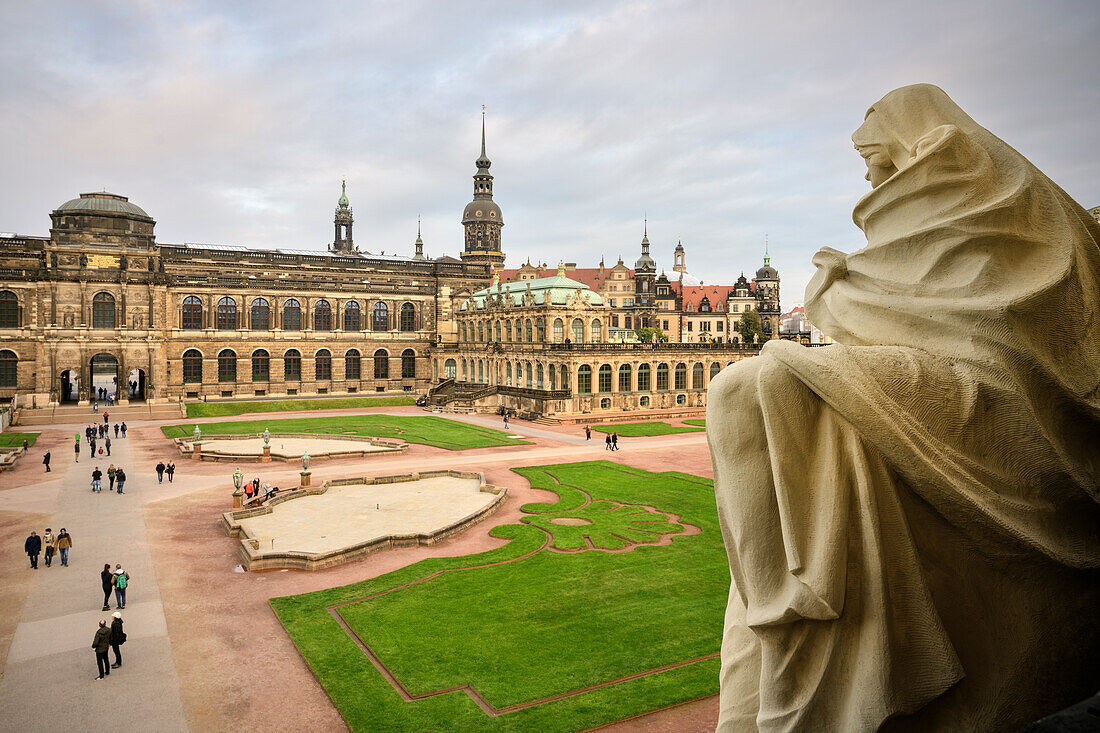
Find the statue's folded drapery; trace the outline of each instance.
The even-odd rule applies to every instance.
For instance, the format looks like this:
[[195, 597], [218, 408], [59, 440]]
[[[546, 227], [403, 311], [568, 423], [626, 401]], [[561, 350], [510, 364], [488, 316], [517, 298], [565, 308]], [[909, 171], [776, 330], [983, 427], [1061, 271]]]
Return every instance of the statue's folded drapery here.
[[838, 343], [817, 349], [770, 341], [759, 356], [727, 368], [710, 387], [707, 422], [719, 507], [733, 578], [723, 649], [721, 730], [874, 730], [922, 710], [935, 724], [974, 729], [1016, 724], [1043, 707], [1043, 701], [1016, 701], [1029, 671], [1039, 676], [1072, 629], [1057, 612], [1039, 618], [1043, 604], [1054, 603], [1067, 615], [1096, 602], [1100, 548], [1100, 230], [1086, 212], [1017, 152], [975, 123], [938, 88], [921, 85], [894, 91], [871, 109], [911, 159], [859, 202], [853, 216], [868, 238], [867, 248], [848, 255], [827, 248], [814, 257], [819, 270], [808, 286], [806, 310], [812, 322]]

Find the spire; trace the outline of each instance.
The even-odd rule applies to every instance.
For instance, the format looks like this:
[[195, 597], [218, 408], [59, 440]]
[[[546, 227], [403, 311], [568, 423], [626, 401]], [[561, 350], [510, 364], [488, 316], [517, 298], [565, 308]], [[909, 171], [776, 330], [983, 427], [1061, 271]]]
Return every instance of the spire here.
[[770, 261], [768, 241], [768, 236], [769, 235], [765, 234], [765, 250], [764, 263], [765, 267], [770, 266]]
[[482, 133], [481, 156], [482, 158], [486, 158], [486, 147], [485, 124], [486, 107], [483, 103], [482, 108], [483, 119], [482, 122]]
[[421, 236], [421, 218], [418, 214], [418, 222], [417, 237], [415, 241], [415, 250], [414, 259], [421, 260], [425, 259], [423, 252], [423, 242]]
[[491, 161], [488, 159], [486, 151], [486, 126], [485, 117], [486, 115], [485, 106], [483, 103], [482, 108], [482, 129], [481, 152], [479, 157], [476, 161], [476, 165], [479, 170], [478, 175], [488, 176], [488, 169], [491, 165]]
[[349, 206], [349, 200], [346, 194], [346, 176], [342, 180], [342, 192], [340, 197], [338, 200], [338, 209], [347, 209]]

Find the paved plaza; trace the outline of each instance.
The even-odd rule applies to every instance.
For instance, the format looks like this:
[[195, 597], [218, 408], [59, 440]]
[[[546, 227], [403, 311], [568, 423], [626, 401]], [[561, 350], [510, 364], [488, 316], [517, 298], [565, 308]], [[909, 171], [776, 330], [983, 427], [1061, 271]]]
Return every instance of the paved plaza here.
[[[509, 500], [485, 521], [435, 546], [388, 550], [324, 571], [239, 572], [235, 542], [221, 528], [221, 513], [231, 510], [231, 464], [178, 460], [174, 483], [158, 483], [152, 466], [172, 456], [172, 444], [153, 422], [130, 423], [130, 438], [113, 440], [111, 459], [92, 462], [85, 453], [74, 463], [71, 440], [83, 425], [46, 427], [30, 454], [13, 471], [0, 475], [0, 539], [7, 550], [0, 559], [0, 581], [8, 591], [0, 602], [0, 730], [26, 730], [46, 724], [78, 730], [133, 730], [137, 725], [154, 730], [340, 730], [346, 726], [267, 604], [269, 598], [328, 588], [375, 577], [428, 557], [460, 556], [502, 546], [506, 542], [488, 535], [493, 526], [517, 522], [524, 502], [553, 500], [551, 494], [533, 488], [510, 467], [604, 459], [656, 471], [678, 470], [709, 477], [712, 469], [703, 433], [622, 440], [620, 452], [607, 452], [600, 440], [585, 441], [582, 426], [547, 427], [513, 420], [508, 431], [530, 441], [529, 445], [453, 451], [416, 444], [403, 454], [329, 460], [312, 468], [315, 485], [332, 478], [450, 469], [483, 472], [488, 483], [509, 488]], [[102, 613], [99, 573], [105, 563], [121, 563], [133, 578], [124, 615], [128, 640], [123, 647], [124, 666], [98, 682], [91, 640]], [[718, 714], [716, 696], [613, 725], [609, 731], [712, 731]], [[30, 570], [21, 546], [30, 529], [42, 530], [66, 527], [75, 541], [69, 566]], [[95, 462], [103, 469], [112, 461], [129, 474], [124, 495], [90, 492], [90, 473]], [[285, 487], [296, 483], [300, 466], [275, 463], [249, 467], [246, 472]], [[453, 418], [487, 427], [502, 428], [499, 418], [461, 415]], [[47, 448], [53, 452], [53, 473], [44, 474], [40, 457]], [[394, 408], [393, 414], [425, 414], [413, 408]], [[207, 419], [210, 423], [251, 417]]]

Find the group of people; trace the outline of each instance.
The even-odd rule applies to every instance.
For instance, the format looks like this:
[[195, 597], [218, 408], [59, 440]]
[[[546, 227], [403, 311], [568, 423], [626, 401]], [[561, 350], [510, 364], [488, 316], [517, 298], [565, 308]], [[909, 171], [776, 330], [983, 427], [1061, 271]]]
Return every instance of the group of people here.
[[98, 402], [102, 401], [109, 406], [113, 404], [115, 399], [114, 394], [103, 387], [101, 387], [96, 389], [96, 402], [93, 406], [93, 410], [98, 408]]
[[279, 491], [279, 487], [266, 482], [262, 482], [257, 475], [252, 481], [248, 483], [243, 487], [245, 492], [246, 502], [250, 502], [254, 499], [260, 498], [261, 501], [266, 501], [276, 496]]
[[166, 474], [169, 481], [172, 484], [175, 470], [175, 465], [173, 460], [169, 459], [166, 465], [163, 461], [159, 461], [155, 468], [158, 478], [158, 483], [162, 483]]
[[105, 563], [101, 575], [102, 588], [104, 593], [103, 611], [109, 610], [111, 593], [115, 592], [116, 610], [124, 609], [126, 604], [126, 592], [130, 578], [129, 574], [122, 568], [121, 564], [116, 564], [112, 571], [110, 563]]
[[[94, 424], [86, 426], [84, 433], [84, 437], [88, 445], [90, 455], [94, 458], [97, 454], [111, 456], [111, 428], [113, 427], [114, 436], [117, 440], [121, 431], [122, 438], [126, 437], [127, 427], [125, 422], [116, 423], [112, 426], [108, 422], [110, 414], [105, 412], [103, 424]], [[78, 432], [74, 437], [74, 452], [77, 463], [79, 461], [81, 436]], [[49, 454], [47, 453], [43, 461], [47, 472], [50, 472], [49, 461]], [[98, 446], [98, 440], [104, 440], [103, 446]]]
[[[127, 478], [124, 469], [120, 466], [116, 467], [113, 463], [108, 466], [107, 473], [109, 484], [109, 492], [113, 490], [120, 494], [124, 494], [124, 486]], [[104, 474], [96, 464], [91, 474], [93, 493], [101, 493], [101, 481]]]
[[[111, 669], [116, 669], [122, 666], [120, 647], [126, 640], [126, 634], [123, 629], [123, 620], [120, 612], [116, 611], [112, 616], [109, 628], [105, 619], [101, 619], [93, 640], [92, 647], [96, 655], [97, 666], [99, 674], [95, 679], [102, 680], [105, 676], [109, 676]], [[115, 660], [113, 664], [109, 662], [108, 652], [113, 649]]]
[[51, 567], [54, 555], [60, 553], [61, 565], [67, 567], [69, 552], [72, 547], [72, 538], [63, 526], [57, 535], [52, 534], [52, 528], [46, 528], [44, 535], [40, 536], [33, 529], [25, 541], [25, 551], [29, 558], [31, 568], [37, 570], [39, 555], [45, 550], [45, 567]]
[[[605, 450], [615, 451], [619, 450], [618, 441], [619, 436], [616, 431], [605, 436]], [[585, 425], [585, 434], [586, 440], [591, 440], [592, 436], [591, 426]]]

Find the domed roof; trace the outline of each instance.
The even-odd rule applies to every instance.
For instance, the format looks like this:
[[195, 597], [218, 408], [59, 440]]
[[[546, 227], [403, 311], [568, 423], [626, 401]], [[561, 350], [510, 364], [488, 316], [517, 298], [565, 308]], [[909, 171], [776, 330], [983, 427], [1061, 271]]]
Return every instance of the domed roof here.
[[500, 207], [491, 199], [484, 198], [474, 200], [465, 207], [462, 218], [462, 223], [482, 221], [502, 222], [502, 215]]
[[773, 280], [778, 278], [778, 271], [769, 264], [767, 264], [756, 271], [756, 280]]
[[92, 193], [82, 193], [78, 198], [70, 200], [57, 207], [56, 212], [90, 212], [123, 214], [147, 218], [151, 218], [143, 209], [128, 201], [127, 197], [105, 192], [96, 192]]

